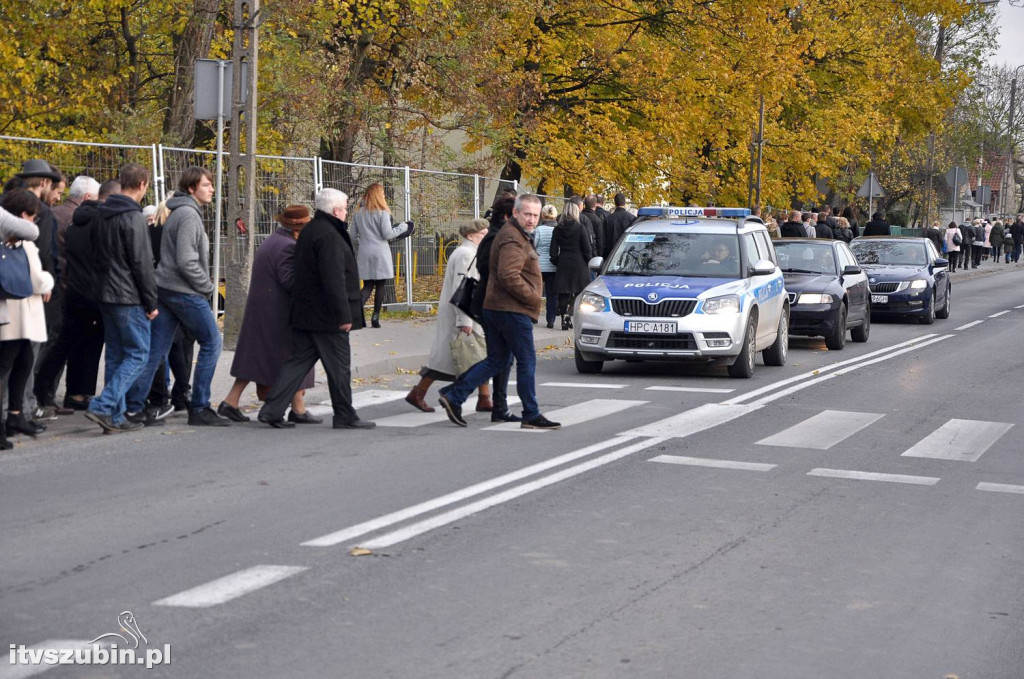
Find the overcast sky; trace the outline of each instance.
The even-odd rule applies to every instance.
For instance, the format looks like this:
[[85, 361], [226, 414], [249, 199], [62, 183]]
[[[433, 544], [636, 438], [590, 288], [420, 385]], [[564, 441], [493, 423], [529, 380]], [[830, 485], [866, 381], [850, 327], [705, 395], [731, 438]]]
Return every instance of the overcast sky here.
[[1015, 66], [1024, 64], [1024, 6], [1011, 6], [1008, 0], [1001, 0], [998, 11], [999, 15], [1000, 34], [998, 40], [1000, 47], [998, 51], [990, 60], [996, 64], [1007, 64]]

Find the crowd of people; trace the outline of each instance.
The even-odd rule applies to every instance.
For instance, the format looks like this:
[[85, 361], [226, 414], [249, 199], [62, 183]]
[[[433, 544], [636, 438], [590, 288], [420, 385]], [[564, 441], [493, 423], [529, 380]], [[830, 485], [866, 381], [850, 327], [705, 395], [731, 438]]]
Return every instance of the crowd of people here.
[[[186, 410], [190, 426], [227, 426], [252, 420], [240, 408], [241, 395], [251, 382], [264, 403], [256, 419], [278, 429], [323, 422], [306, 409], [303, 392], [314, 385], [314, 364], [321, 361], [326, 373], [336, 429], [372, 429], [373, 423], [360, 419], [352, 405], [349, 332], [365, 327], [364, 306], [373, 298], [370, 326], [379, 327], [385, 286], [395, 275], [389, 242], [413, 234], [413, 222], [394, 223], [382, 184], [371, 184], [357, 203], [349, 228], [349, 196], [327, 187], [315, 196], [315, 213], [302, 205], [288, 205], [276, 218], [279, 226], [257, 249], [246, 308], [230, 373], [236, 379], [215, 410], [210, 391], [223, 344], [211, 300], [217, 292], [209, 274], [210, 245], [204, 224], [204, 210], [214, 199], [213, 178], [205, 168], [189, 167], [178, 177], [177, 190], [161, 204], [142, 206], [151, 182], [146, 167], [126, 164], [115, 180], [76, 176], [65, 198], [66, 177], [46, 160], [33, 159], [5, 185], [0, 201], [0, 231], [5, 245], [0, 270], [0, 388], [7, 400], [7, 418], [0, 423], [0, 447], [11, 448], [7, 433], [40, 434], [49, 420], [80, 411], [107, 434], [161, 425], [172, 412]], [[524, 428], [555, 429], [560, 426], [541, 415], [534, 384], [536, 360], [532, 332], [548, 296], [547, 325], [561, 312], [566, 328], [572, 299], [589, 281], [587, 260], [607, 251], [633, 220], [620, 193], [613, 213], [606, 212], [598, 196], [574, 199], [560, 219], [550, 208], [540, 234], [541, 200], [535, 196], [500, 193], [486, 219], [461, 225], [462, 243], [449, 258], [441, 298], [448, 299], [465, 275], [480, 280], [468, 313], [444, 303], [439, 310], [435, 342], [421, 380], [405, 400], [420, 410], [433, 411], [424, 398], [434, 381], [450, 382], [439, 398], [451, 422], [465, 427], [460, 405], [476, 390], [475, 408], [498, 422], [517, 422]], [[507, 387], [514, 362], [523, 415], [514, 415], [508, 407]], [[56, 401], [62, 376], [66, 384], [62, 403]], [[102, 389], [98, 389], [100, 360], [104, 359]], [[463, 340], [469, 336], [474, 348], [467, 353]]]

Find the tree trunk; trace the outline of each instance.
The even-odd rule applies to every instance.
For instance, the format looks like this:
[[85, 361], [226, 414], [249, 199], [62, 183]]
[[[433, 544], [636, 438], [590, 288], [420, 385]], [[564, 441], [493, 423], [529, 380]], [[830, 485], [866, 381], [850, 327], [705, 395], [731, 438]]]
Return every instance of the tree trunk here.
[[195, 134], [194, 105], [194, 72], [196, 59], [206, 58], [210, 50], [220, 4], [220, 0], [194, 0], [193, 9], [184, 30], [175, 42], [175, 73], [165, 120], [164, 131], [169, 139], [186, 147], [191, 147]]

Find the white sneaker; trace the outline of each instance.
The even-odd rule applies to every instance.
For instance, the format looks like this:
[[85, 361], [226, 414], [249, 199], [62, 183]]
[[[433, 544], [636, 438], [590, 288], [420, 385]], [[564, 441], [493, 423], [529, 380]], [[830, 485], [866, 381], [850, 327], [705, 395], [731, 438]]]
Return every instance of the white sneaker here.
[[33, 414], [33, 419], [38, 421], [41, 420], [57, 420], [58, 418], [54, 408], [48, 406], [46, 407], [37, 407]]

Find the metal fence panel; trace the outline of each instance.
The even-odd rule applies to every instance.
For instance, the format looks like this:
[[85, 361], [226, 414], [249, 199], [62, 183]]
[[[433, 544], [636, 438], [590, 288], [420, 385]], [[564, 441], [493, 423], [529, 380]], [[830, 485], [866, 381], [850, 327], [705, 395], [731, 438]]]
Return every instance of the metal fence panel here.
[[[45, 160], [58, 168], [66, 175], [68, 187], [76, 176], [84, 175], [92, 177], [101, 183], [117, 177], [121, 167], [129, 163], [138, 163], [148, 168], [154, 178], [158, 174], [155, 165], [155, 146], [121, 145], [34, 139], [6, 136], [0, 136], [0, 181], [5, 182], [19, 172], [25, 160], [38, 158]], [[154, 203], [156, 194], [153, 180], [147, 198]]]

